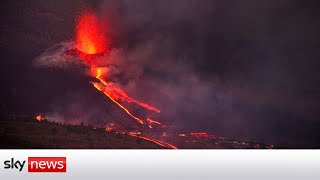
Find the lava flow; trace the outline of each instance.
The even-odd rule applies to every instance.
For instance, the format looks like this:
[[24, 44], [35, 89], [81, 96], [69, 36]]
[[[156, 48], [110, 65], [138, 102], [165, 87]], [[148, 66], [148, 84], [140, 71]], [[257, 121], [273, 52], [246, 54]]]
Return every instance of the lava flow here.
[[153, 125], [157, 125], [161, 127], [162, 128], [166, 127], [164, 126], [166, 125], [162, 125], [160, 122], [150, 119], [151, 118], [147, 118], [147, 121], [149, 125], [149, 128], [153, 128]]
[[[99, 89], [104, 89], [103, 92], [104, 92], [113, 98], [113, 99], [118, 100], [125, 101], [130, 103], [134, 103], [151, 111], [156, 111], [154, 112], [160, 113], [160, 110], [149, 105], [145, 103], [140, 102], [130, 97], [121, 89], [117, 87], [112, 83], [109, 83], [101, 78], [102, 71], [101, 68], [93, 68], [92, 67], [94, 76], [102, 83]], [[97, 86], [99, 85], [94, 85]], [[103, 87], [104, 85], [104, 88]]]
[[222, 140], [226, 138], [224, 138], [219, 136], [213, 135], [203, 132], [199, 132], [195, 133], [190, 133], [190, 135], [195, 137], [198, 138], [204, 138], [213, 139], [217, 139]]
[[138, 123], [143, 124], [144, 124], [144, 121], [141, 119], [131, 114], [130, 111], [123, 106], [113, 98], [112, 97], [108, 92], [103, 90], [100, 85], [99, 83], [92, 83], [96, 89], [102, 92], [110, 99], [121, 108], [129, 115], [137, 121]]
[[148, 110], [153, 111], [160, 113], [160, 110], [149, 105], [145, 103], [140, 102], [130, 97], [121, 89], [114, 84], [109, 82], [101, 77], [102, 73], [102, 68], [96, 66], [93, 60], [92, 62], [93, 57], [100, 57], [98, 56], [94, 56], [108, 51], [107, 40], [104, 30], [105, 27], [101, 21], [91, 12], [87, 11], [88, 12], [83, 13], [76, 27], [76, 42], [75, 40], [77, 51], [78, 49], [78, 55], [88, 62], [91, 70], [91, 76], [99, 80], [99, 82], [91, 82], [95, 88], [103, 93], [116, 104], [121, 108], [129, 115], [139, 123], [144, 125], [144, 121], [142, 119], [135, 116], [126, 108], [118, 101], [125, 101], [130, 103], [134, 103]]
[[[105, 37], [104, 30], [104, 26], [94, 14], [87, 12], [86, 11], [80, 19], [76, 28], [76, 43], [75, 47], [77, 48], [75, 52], [83, 59], [86, 61], [90, 69], [90, 75], [98, 80], [98, 82], [91, 82], [95, 88], [101, 92], [105, 95], [128, 114], [128, 115], [134, 119], [140, 124], [145, 124], [144, 120], [134, 115], [125, 107], [119, 102], [123, 102], [134, 103], [148, 110], [160, 113], [160, 110], [147, 104], [134, 99], [130, 97], [119, 87], [114, 83], [108, 81], [105, 76], [107, 74], [103, 72], [103, 67], [100, 67], [93, 61], [105, 52], [108, 52], [107, 41], [106, 43], [107, 38]], [[166, 148], [178, 149], [176, 147], [168, 143], [153, 139], [148, 138], [144, 136], [140, 136], [132, 134], [130, 135], [132, 136], [152, 142]], [[153, 125], [158, 125], [164, 127], [160, 122], [147, 118], [148, 125], [151, 129]], [[106, 131], [110, 131], [113, 129], [106, 129]]]
[[135, 135], [131, 134], [130, 136], [136, 137], [142, 139], [152, 142], [161, 146], [165, 148], [178, 149], [177, 147], [171, 144], [161, 141], [153, 139], [152, 139], [142, 136]]

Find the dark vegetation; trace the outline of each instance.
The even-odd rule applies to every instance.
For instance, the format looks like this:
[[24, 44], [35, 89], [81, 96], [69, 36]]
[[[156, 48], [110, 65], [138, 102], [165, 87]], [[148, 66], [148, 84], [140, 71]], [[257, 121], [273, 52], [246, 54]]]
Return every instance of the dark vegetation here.
[[10, 117], [2, 117], [0, 120], [0, 148], [5, 149], [52, 149], [50, 148], [58, 149], [62, 148], [85, 149], [93, 148], [94, 149], [158, 149], [162, 147], [150, 142], [127, 135], [113, 132], [106, 132], [104, 128], [95, 128], [83, 125], [66, 125], [48, 121], [45, 119], [40, 122], [33, 117], [27, 116], [12, 116]]

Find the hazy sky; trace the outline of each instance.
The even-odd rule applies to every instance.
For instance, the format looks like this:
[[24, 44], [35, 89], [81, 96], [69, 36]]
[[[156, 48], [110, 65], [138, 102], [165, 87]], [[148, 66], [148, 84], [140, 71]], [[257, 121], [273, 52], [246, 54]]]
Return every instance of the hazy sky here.
[[[159, 118], [175, 126], [184, 128], [204, 129], [228, 136], [237, 136], [252, 139], [276, 141], [283, 139], [295, 139], [296, 133], [302, 138], [301, 142], [310, 137], [317, 139], [319, 127], [312, 124], [319, 121], [319, 50], [319, 39], [317, 35], [320, 30], [319, 15], [315, 2], [306, 3], [293, 0], [270, 0], [266, 1], [246, 0], [173, 0], [168, 1], [132, 0], [86, 1], [108, 26], [107, 34], [110, 38], [115, 51], [109, 64], [118, 66], [112, 76], [130, 95], [155, 104], [161, 108], [163, 113]], [[64, 1], [40, 1], [22, 1], [3, 1], [0, 40], [2, 58], [1, 63], [1, 95], [3, 113], [28, 113], [70, 110], [69, 114], [75, 115], [74, 111], [81, 109], [89, 109], [96, 117], [103, 109], [94, 97], [100, 98], [87, 84], [87, 79], [77, 73], [64, 72], [60, 70], [49, 71], [32, 67], [32, 60], [54, 44], [72, 40], [74, 32], [75, 20], [83, 8], [83, 4], [76, 0]]]

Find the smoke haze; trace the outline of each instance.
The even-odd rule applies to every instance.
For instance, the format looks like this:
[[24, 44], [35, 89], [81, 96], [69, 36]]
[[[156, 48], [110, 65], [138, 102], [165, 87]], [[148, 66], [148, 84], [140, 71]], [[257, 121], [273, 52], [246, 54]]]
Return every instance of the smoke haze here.
[[[154, 1], [144, 0], [105, 0], [100, 2], [87, 1], [88, 4], [94, 4], [95, 12], [107, 25], [106, 33], [111, 41], [111, 54], [103, 57], [99, 65], [103, 67], [103, 75], [116, 85], [124, 89], [130, 96], [153, 105], [161, 110], [160, 115], [156, 115], [158, 120], [178, 129], [195, 131], [202, 130], [229, 137], [241, 138], [283, 145], [295, 145], [299, 147], [314, 145], [319, 136], [319, 70], [318, 33], [320, 29], [317, 10], [312, 3], [308, 4], [296, 1], [282, 0], [257, 1], [251, 0], [232, 1], [206, 0], [199, 1], [195, 0]], [[61, 54], [72, 47], [74, 24], [70, 23], [59, 32], [52, 27], [54, 34], [70, 33], [61, 38], [54, 38], [29, 55], [29, 60], [25, 64], [31, 64], [31, 58], [38, 72], [44, 74], [43, 78], [34, 78], [36, 82], [50, 81], [51, 88], [47, 93], [53, 95], [52, 99], [45, 101], [48, 105], [40, 111], [66, 115], [67, 119], [102, 124], [111, 119], [122, 118], [118, 111], [110, 105], [106, 104], [101, 94], [97, 94], [89, 83], [87, 68], [82, 60], [76, 58], [66, 59]], [[60, 11], [65, 11], [74, 16], [68, 19], [74, 19], [78, 12], [65, 10], [54, 6], [59, 17]], [[34, 88], [27, 91], [32, 93], [41, 91]], [[46, 67], [52, 71], [49, 76], [48, 71], [38, 67]], [[46, 98], [38, 97], [37, 104]], [[47, 21], [43, 21], [44, 26], [49, 26]], [[19, 57], [16, 64], [22, 59]]]

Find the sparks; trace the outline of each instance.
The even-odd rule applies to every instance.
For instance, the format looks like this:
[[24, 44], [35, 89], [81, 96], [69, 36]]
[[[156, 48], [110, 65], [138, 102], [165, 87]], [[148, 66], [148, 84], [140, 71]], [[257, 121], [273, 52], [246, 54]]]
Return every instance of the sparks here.
[[76, 28], [76, 48], [82, 52], [88, 54], [96, 54], [101, 53], [107, 49], [107, 39], [105, 33], [105, 27], [103, 23], [95, 16], [95, 14], [89, 11], [85, 11], [79, 19]]

